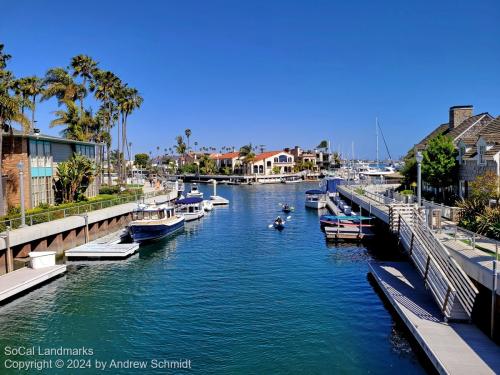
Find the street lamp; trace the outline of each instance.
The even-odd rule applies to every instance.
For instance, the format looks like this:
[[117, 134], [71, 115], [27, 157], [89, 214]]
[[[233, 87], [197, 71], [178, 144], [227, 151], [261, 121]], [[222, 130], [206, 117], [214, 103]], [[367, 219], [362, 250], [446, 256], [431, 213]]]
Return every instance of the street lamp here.
[[24, 192], [24, 173], [23, 168], [24, 170], [24, 165], [22, 161], [20, 161], [17, 165], [17, 167], [19, 171], [19, 179], [20, 197], [21, 217], [21, 223], [20, 227], [26, 227], [25, 213]]
[[420, 151], [416, 153], [417, 169], [417, 199], [418, 207], [422, 206], [421, 205], [421, 192], [422, 188], [421, 173], [421, 165], [423, 160], [423, 156], [421, 152]]

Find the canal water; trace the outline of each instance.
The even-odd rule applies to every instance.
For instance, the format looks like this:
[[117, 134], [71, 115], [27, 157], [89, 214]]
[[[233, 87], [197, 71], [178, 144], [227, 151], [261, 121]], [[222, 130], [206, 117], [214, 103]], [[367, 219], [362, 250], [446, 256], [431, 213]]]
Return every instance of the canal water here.
[[[121, 262], [95, 262], [71, 266], [67, 275], [0, 308], [0, 373], [14, 373], [3, 368], [6, 359], [27, 360], [35, 357], [7, 354], [5, 347], [78, 348], [92, 348], [92, 356], [50, 356], [45, 359], [76, 358], [104, 361], [143, 361], [187, 359], [191, 361], [191, 373], [208, 374], [320, 374], [347, 373], [352, 374], [425, 373], [402, 332], [367, 279], [368, 261], [394, 250], [377, 245], [370, 248], [355, 245], [327, 246], [318, 224], [318, 213], [304, 208], [303, 192], [317, 184], [278, 184], [253, 186], [218, 186], [218, 194], [231, 200], [230, 206], [216, 208], [201, 221], [187, 224], [185, 230], [172, 238], [141, 247], [140, 254]], [[280, 212], [280, 202], [287, 202], [297, 207], [283, 232], [268, 227]], [[183, 373], [178, 370], [157, 370], [149, 368], [136, 373]], [[131, 373], [131, 369], [107, 369], [109, 373]], [[100, 373], [94, 367], [81, 373]], [[209, 196], [210, 188], [202, 185], [201, 189]], [[66, 369], [63, 373], [80, 373]]]

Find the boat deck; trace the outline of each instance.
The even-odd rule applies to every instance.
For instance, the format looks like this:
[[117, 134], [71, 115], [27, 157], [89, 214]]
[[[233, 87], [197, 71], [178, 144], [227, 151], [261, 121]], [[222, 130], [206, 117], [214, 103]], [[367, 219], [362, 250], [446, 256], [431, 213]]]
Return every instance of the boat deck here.
[[53, 266], [38, 269], [34, 269], [26, 267], [17, 270], [0, 276], [0, 303], [9, 299], [21, 293], [25, 292], [38, 286], [66, 272], [66, 265], [57, 265]]
[[119, 243], [121, 231], [119, 231], [95, 240], [86, 244], [74, 248], [66, 251], [65, 255], [69, 260], [80, 259], [125, 259], [137, 252], [139, 248], [139, 244], [135, 243]]
[[500, 373], [500, 348], [475, 326], [471, 324], [461, 323], [448, 323], [444, 321], [443, 315], [426, 289], [423, 281], [412, 266], [405, 262], [370, 262], [371, 273], [384, 294], [424, 351], [439, 373], [462, 374], [491, 374]]

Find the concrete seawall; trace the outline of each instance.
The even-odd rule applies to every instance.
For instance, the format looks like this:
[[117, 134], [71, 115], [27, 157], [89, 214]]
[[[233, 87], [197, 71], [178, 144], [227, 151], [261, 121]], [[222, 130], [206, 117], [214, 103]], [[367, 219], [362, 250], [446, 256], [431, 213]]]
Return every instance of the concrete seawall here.
[[[123, 228], [131, 219], [131, 213], [137, 206], [137, 202], [132, 202], [86, 213], [87, 215], [87, 226], [84, 215], [73, 216], [10, 231], [4, 236], [0, 238], [0, 275], [12, 270], [16, 267], [14, 263], [16, 258], [22, 263], [22, 259], [27, 257], [29, 252], [46, 250], [55, 251], [60, 256], [66, 250], [93, 240]], [[170, 201], [176, 198], [176, 192], [172, 192], [144, 200], [148, 203]]]

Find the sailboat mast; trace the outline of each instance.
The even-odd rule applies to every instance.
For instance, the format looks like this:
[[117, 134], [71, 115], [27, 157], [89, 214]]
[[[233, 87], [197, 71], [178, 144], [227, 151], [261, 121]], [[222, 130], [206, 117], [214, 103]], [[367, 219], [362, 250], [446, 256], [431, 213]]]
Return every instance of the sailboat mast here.
[[376, 128], [376, 159], [377, 169], [379, 165], [379, 147], [378, 130], [378, 119], [376, 116], [376, 124], [375, 122]]

